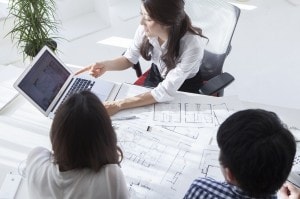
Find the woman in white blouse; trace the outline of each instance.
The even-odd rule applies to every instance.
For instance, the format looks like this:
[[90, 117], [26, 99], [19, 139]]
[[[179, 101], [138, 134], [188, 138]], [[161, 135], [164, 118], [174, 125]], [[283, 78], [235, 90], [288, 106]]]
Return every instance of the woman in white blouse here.
[[107, 71], [125, 70], [137, 62], [141, 56], [147, 60], [152, 61], [152, 66], [149, 74], [145, 82], [145, 86], [155, 87], [153, 90], [136, 96], [116, 101], [105, 102], [105, 106], [111, 116], [121, 110], [141, 106], [147, 105], [159, 102], [171, 101], [177, 90], [194, 93], [198, 93], [200, 83], [198, 75], [199, 68], [203, 57], [205, 41], [206, 37], [202, 35], [202, 30], [192, 26], [190, 19], [184, 10], [184, 0], [142, 0], [141, 11], [141, 18], [140, 25], [137, 30], [132, 44], [127, 50], [124, 55], [114, 59], [95, 63], [84, 68], [76, 73], [77, 74], [87, 71], [95, 77], [98, 77]]
[[34, 199], [41, 199], [45, 198], [58, 199], [92, 199], [96, 198], [115, 199], [124, 199], [129, 198], [129, 194], [124, 176], [119, 165], [123, 157], [121, 149], [117, 145], [117, 138], [106, 110], [98, 98], [92, 93], [88, 91], [84, 91], [73, 95], [59, 107], [52, 124], [50, 134], [50, 138], [53, 152], [45, 148], [39, 147], [32, 150], [28, 156], [26, 168], [26, 175], [28, 187], [29, 198]]

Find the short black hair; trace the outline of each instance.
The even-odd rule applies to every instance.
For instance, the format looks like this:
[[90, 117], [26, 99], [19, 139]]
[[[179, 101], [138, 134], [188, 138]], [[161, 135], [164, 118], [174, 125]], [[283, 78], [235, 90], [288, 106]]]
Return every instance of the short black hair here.
[[296, 151], [296, 143], [294, 137], [291, 133], [281, 121], [275, 113], [260, 109], [249, 109], [237, 112], [228, 117], [220, 126], [217, 133], [217, 140], [220, 150], [220, 155], [219, 159], [222, 166], [229, 169], [237, 181], [239, 187], [253, 197], [263, 197], [275, 193], [282, 185], [285, 181], [291, 169]]
[[111, 120], [104, 106], [96, 95], [89, 91], [83, 91], [73, 95], [62, 104], [57, 111], [53, 121], [50, 133], [50, 137], [52, 145], [54, 161], [58, 165], [61, 170], [79, 169], [88, 168], [96, 172], [100, 170], [103, 165], [110, 164], [119, 164], [123, 157], [122, 151], [117, 145], [117, 137], [112, 125]]

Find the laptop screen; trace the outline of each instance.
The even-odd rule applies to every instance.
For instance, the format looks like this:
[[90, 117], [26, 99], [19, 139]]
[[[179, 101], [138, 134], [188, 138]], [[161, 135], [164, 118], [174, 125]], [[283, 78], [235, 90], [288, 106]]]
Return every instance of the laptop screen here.
[[41, 56], [22, 80], [18, 85], [23, 91], [27, 95], [37, 104], [45, 111], [46, 111], [66, 81], [70, 75], [70, 72], [67, 70], [65, 68], [52, 54], [45, 50]]

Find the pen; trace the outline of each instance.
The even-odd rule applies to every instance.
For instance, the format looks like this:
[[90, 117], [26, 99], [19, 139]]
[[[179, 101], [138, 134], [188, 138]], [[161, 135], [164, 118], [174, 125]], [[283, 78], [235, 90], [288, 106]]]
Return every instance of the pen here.
[[111, 118], [112, 121], [118, 121], [125, 120], [138, 119], [138, 117], [136, 116], [123, 116], [125, 117], [121, 117]]
[[147, 126], [146, 132], [147, 130], [148, 132], [151, 131], [152, 127], [151, 129], [151, 126]]

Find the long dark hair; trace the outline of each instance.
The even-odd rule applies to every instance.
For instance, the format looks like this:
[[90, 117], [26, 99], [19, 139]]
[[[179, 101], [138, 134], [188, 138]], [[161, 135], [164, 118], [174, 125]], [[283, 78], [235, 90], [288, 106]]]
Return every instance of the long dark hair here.
[[[184, 6], [185, 4], [184, 0], [141, 0], [145, 8], [151, 19], [158, 23], [162, 25], [169, 26], [169, 33], [167, 45], [167, 52], [162, 56], [162, 60], [166, 63], [167, 71], [168, 71], [174, 68], [177, 62], [177, 58], [179, 54], [180, 44], [180, 40], [187, 32], [191, 32], [193, 34], [206, 38], [202, 33], [202, 29], [193, 26], [189, 17], [184, 10]], [[147, 60], [151, 60], [151, 53], [153, 46], [149, 42], [148, 38], [145, 36], [141, 47], [140, 52], [143, 58]]]
[[59, 165], [59, 170], [64, 171], [75, 169], [89, 168], [97, 172], [103, 165], [110, 164], [119, 164], [123, 157], [122, 151], [117, 145], [117, 139], [116, 134], [112, 126], [110, 118], [105, 108], [97, 96], [87, 90], [73, 95], [59, 107], [53, 121], [50, 133], [50, 137], [54, 154], [54, 162]]

